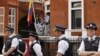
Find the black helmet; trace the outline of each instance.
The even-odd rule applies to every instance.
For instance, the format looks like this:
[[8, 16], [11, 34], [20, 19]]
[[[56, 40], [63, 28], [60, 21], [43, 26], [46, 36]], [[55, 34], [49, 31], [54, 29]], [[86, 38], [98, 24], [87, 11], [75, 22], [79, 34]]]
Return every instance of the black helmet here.
[[18, 34], [15, 36], [19, 39], [23, 38], [22, 37], [22, 35]]
[[55, 29], [53, 30], [58, 31], [65, 31], [67, 29], [62, 25], [55, 25]]
[[87, 23], [86, 29], [93, 29], [97, 30], [97, 27], [95, 23], [89, 23], [88, 25]]
[[13, 28], [9, 27], [5, 27], [5, 31], [8, 31], [13, 32], [15, 30]]
[[29, 36], [32, 36], [36, 38], [36, 40], [39, 40], [38, 34], [36, 32], [32, 32], [32, 30], [29, 34]]

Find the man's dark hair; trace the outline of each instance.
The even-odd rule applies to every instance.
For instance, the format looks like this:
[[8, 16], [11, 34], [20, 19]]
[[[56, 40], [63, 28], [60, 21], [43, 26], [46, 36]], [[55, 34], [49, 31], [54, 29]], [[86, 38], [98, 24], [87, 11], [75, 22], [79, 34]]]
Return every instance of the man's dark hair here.
[[62, 34], [66, 33], [64, 32], [66, 31], [61, 31]]
[[10, 27], [5, 27], [5, 31], [8, 31], [12, 33], [14, 32], [14, 29]]

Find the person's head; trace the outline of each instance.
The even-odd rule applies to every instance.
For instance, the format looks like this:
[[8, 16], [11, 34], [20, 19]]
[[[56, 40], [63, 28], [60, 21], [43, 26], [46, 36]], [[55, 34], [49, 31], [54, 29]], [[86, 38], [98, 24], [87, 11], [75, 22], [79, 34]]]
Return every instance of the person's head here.
[[16, 35], [18, 39], [22, 39], [22, 35], [18, 34], [19, 35]]
[[14, 31], [14, 29], [10, 27], [5, 27], [4, 32], [5, 30], [5, 35], [8, 36], [10, 36]]
[[88, 23], [86, 27], [87, 31], [87, 35], [89, 36], [92, 36], [96, 34], [97, 27], [95, 23], [89, 23], [89, 25]]
[[50, 16], [50, 13], [48, 11], [47, 15]]
[[32, 41], [37, 40], [38, 42], [39, 38], [37, 34], [38, 33], [32, 32], [30, 32], [29, 35], [29, 41], [30, 41], [34, 42]]
[[65, 33], [65, 29], [67, 29], [62, 25], [55, 25], [54, 31], [56, 32], [56, 36], [58, 37], [63, 34]]

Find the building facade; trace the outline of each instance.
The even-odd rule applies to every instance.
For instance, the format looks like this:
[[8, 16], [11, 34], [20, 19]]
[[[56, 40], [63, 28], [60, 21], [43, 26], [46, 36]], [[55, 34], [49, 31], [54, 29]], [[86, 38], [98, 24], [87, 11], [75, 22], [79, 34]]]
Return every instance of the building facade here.
[[[97, 27], [98, 27], [97, 34], [99, 37], [100, 33], [100, 21], [99, 23], [100, 15], [99, 17], [100, 13], [100, 0], [58, 0], [60, 1], [56, 0], [34, 0], [34, 2], [35, 16], [37, 18], [39, 17], [44, 18], [47, 13], [51, 14], [50, 15], [50, 32], [49, 32], [51, 37], [54, 37], [55, 36], [55, 32], [53, 30], [55, 25], [61, 24], [65, 26], [67, 29], [66, 28], [66, 32], [65, 34], [70, 37], [78, 37], [80, 36], [85, 37], [86, 35], [86, 30], [85, 28], [88, 23], [92, 22], [96, 23]], [[0, 39], [1, 43], [0, 41], [1, 46], [0, 44], [0, 49], [2, 49], [4, 32], [4, 28], [7, 26], [9, 26], [15, 29], [14, 32], [17, 33], [21, 34], [22, 33], [18, 33], [22, 30], [26, 30], [28, 29], [27, 22], [27, 17], [29, 4], [28, 0], [0, 0], [0, 37], [1, 35]], [[34, 25], [30, 26], [30, 30], [35, 30], [32, 28], [36, 28], [33, 26]], [[33, 22], [37, 20], [36, 19], [34, 20], [33, 21]], [[24, 34], [24, 35], [28, 35], [26, 34], [28, 33]], [[52, 48], [52, 47], [53, 46], [49, 47]]]
[[51, 35], [54, 36], [55, 34], [52, 29], [53, 29], [54, 25], [57, 24], [63, 24], [67, 29], [66, 30], [66, 34], [69, 36], [74, 36], [72, 37], [77, 36], [81, 36], [85, 37], [86, 35], [86, 28], [85, 30], [86, 24], [87, 24], [91, 22], [96, 23], [96, 24], [98, 28], [97, 35], [100, 35], [99, 31], [100, 31], [99, 27], [100, 28], [99, 18], [100, 18], [99, 14], [100, 14], [99, 8], [100, 9], [99, 3], [100, 1], [98, 0], [59, 0], [61, 1], [54, 0], [50, 0], [50, 12], [51, 16], [50, 14], [50, 19], [51, 25], [50, 23], [51, 28], [50, 26], [51, 31]]
[[[27, 23], [27, 19], [29, 4], [29, 0], [0, 0], [0, 41], [1, 39], [0, 44], [1, 44], [0, 47], [0, 54], [2, 49], [3, 43], [4, 38], [5, 40], [4, 35], [4, 28], [7, 26], [14, 28], [14, 33], [19, 34], [22, 34], [20, 32], [22, 31], [20, 30], [25, 30], [30, 29], [28, 30], [35, 30], [33, 29], [35, 28], [32, 24], [29, 29], [28, 27]], [[44, 0], [34, 0], [33, 3], [35, 16], [44, 17], [44, 8], [43, 4]], [[35, 21], [35, 20], [36, 19], [32, 20]], [[26, 32], [25, 34], [27, 34]], [[27, 36], [28, 38], [28, 35]], [[25, 37], [26, 39], [26, 36]]]

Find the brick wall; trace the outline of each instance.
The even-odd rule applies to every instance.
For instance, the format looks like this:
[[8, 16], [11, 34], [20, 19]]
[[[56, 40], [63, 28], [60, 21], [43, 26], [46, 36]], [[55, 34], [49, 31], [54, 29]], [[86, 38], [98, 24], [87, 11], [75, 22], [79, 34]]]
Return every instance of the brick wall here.
[[68, 8], [67, 10], [68, 6], [67, 3], [69, 2], [66, 0], [58, 0], [60, 1], [56, 0], [50, 0], [50, 24], [51, 34], [52, 36], [55, 35], [54, 30], [53, 32], [54, 25], [59, 24], [63, 24], [67, 29], [67, 24], [68, 20], [67, 22], [68, 16]]
[[100, 18], [100, 5], [99, 7], [100, 3], [100, 0], [93, 0], [95, 1], [91, 0], [85, 0], [85, 23], [86, 21], [85, 26], [88, 22], [92, 22], [96, 23], [98, 28], [97, 35], [100, 35], [100, 20], [99, 22]]
[[[60, 1], [56, 0], [50, 0], [50, 28], [51, 32], [50, 32], [52, 36], [55, 36], [55, 32], [53, 30], [55, 24], [62, 24], [66, 27], [68, 27], [68, 0], [58, 0]], [[92, 22], [96, 23], [98, 28], [97, 35], [100, 35], [99, 31], [100, 33], [100, 21], [99, 23], [100, 15], [99, 17], [100, 13], [100, 0], [84, 0], [84, 19], [85, 27], [87, 23]]]

